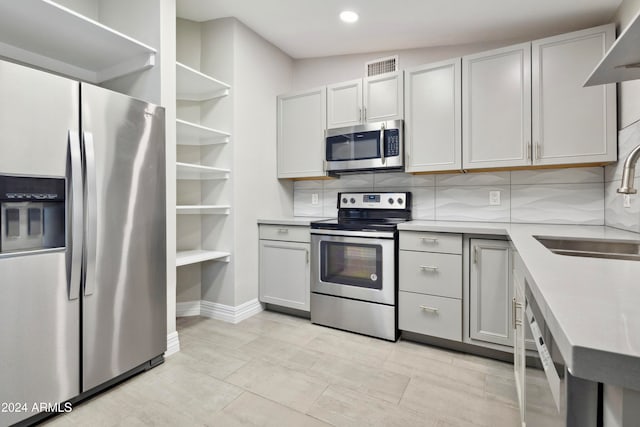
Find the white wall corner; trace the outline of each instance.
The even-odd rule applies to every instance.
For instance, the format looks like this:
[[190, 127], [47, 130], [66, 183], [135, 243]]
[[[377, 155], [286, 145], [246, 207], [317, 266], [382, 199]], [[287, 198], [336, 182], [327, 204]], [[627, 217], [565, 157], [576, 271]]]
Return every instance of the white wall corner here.
[[235, 307], [227, 305], [201, 300], [201, 308], [200, 315], [206, 317], [230, 323], [236, 324], [264, 310], [264, 306], [256, 299], [254, 299]]
[[173, 331], [175, 332], [170, 332], [167, 336], [167, 349], [165, 353], [164, 352], [164, 357], [168, 357], [180, 351], [179, 335], [177, 331]]
[[199, 316], [201, 313], [201, 301], [190, 301], [186, 302], [180, 302], [176, 303], [176, 317]]

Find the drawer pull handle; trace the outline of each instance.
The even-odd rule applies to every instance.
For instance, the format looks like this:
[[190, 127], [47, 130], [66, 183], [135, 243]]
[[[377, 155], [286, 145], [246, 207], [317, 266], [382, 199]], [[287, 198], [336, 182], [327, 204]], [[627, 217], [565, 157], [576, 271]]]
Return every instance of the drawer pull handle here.
[[421, 264], [420, 269], [424, 271], [425, 270], [435, 271], [439, 269], [438, 268], [437, 266], [432, 266], [422, 265]]
[[440, 310], [438, 308], [422, 305], [420, 305], [420, 308], [425, 311], [436, 313]]
[[434, 243], [434, 244], [438, 242], [438, 240], [437, 238], [433, 238], [421, 237], [421, 241], [424, 243]]
[[285, 228], [279, 228], [278, 231], [278, 233], [288, 233], [289, 230]]

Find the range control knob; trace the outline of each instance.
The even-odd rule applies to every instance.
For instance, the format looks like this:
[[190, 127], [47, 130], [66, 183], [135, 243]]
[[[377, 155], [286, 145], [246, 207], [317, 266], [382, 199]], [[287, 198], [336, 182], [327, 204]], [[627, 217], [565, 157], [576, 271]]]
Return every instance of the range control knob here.
[[347, 204], [348, 203], [348, 199], [346, 198], [342, 198], [342, 202], [343, 204]]
[[389, 198], [388, 201], [388, 203], [392, 205], [394, 202], [393, 198]]
[[350, 204], [351, 202], [352, 204], [356, 202], [355, 198], [351, 198], [350, 200]]
[[403, 204], [403, 200], [402, 198], [398, 198], [397, 200], [398, 204]]

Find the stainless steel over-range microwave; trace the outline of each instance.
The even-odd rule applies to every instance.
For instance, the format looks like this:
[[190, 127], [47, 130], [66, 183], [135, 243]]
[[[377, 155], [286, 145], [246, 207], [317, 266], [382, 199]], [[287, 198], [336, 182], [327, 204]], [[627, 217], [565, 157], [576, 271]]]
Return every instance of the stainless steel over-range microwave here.
[[325, 147], [326, 172], [336, 174], [347, 172], [378, 170], [403, 170], [404, 166], [403, 147], [403, 120], [395, 120], [360, 125], [326, 130]]

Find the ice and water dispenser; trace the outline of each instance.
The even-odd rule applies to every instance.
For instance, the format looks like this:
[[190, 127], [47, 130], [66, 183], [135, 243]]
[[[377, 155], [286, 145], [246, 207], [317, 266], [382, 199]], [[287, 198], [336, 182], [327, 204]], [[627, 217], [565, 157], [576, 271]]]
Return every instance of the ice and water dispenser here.
[[65, 246], [65, 192], [66, 186], [64, 178], [51, 178], [4, 176], [0, 175], [0, 254], [56, 248], [61, 248]]

